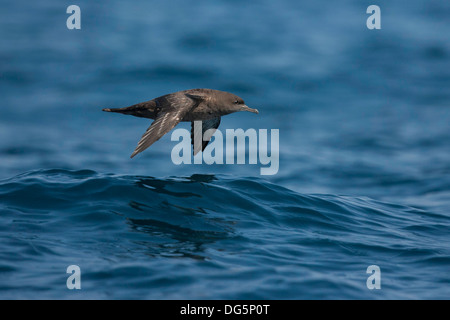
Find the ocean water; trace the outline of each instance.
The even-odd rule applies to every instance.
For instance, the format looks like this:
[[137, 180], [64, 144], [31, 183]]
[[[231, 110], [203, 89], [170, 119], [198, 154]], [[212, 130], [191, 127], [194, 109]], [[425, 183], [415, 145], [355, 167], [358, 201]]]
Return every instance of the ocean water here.
[[[378, 1], [381, 11], [381, 30], [369, 30], [366, 25], [368, 1], [313, 2], [284, 0], [243, 3], [236, 1], [136, 1], [130, 4], [122, 1], [63, 3], [51, 0], [36, 3], [4, 2], [0, 14], [0, 287], [0, 299], [450, 299], [450, 27], [448, 23], [450, 4], [444, 0]], [[233, 92], [243, 98], [250, 107], [258, 108], [261, 114], [235, 113], [222, 118], [220, 129], [279, 129], [279, 173], [262, 176], [258, 165], [174, 165], [170, 153], [176, 142], [167, 135], [133, 160], [129, 157], [151, 120], [101, 112], [103, 107], [123, 107], [179, 90], [204, 87]], [[66, 7], [73, 3], [81, 7], [81, 30], [66, 29]], [[81, 290], [68, 290], [66, 283], [70, 264], [81, 269]], [[379, 266], [381, 289], [368, 289], [368, 266]]]

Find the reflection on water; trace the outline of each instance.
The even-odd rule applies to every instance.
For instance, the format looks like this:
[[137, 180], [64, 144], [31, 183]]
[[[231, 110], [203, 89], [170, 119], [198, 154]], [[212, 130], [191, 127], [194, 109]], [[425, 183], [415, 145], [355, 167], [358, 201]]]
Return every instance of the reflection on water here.
[[[151, 200], [145, 203], [130, 200], [129, 205], [133, 210], [138, 211], [141, 218], [131, 218], [124, 214], [132, 230], [149, 234], [152, 239], [158, 239], [157, 243], [149, 242], [145, 243], [149, 250], [149, 254], [155, 255], [192, 258], [197, 259], [206, 259], [207, 257], [204, 251], [204, 245], [234, 236], [233, 221], [228, 221], [219, 217], [214, 217], [209, 214], [210, 209], [204, 208], [198, 198], [207, 198], [207, 194], [198, 194], [191, 192], [187, 192], [183, 190], [196, 190], [205, 183], [209, 183], [218, 179], [213, 175], [196, 174], [189, 177], [162, 179], [158, 179], [151, 177], [141, 177], [135, 182], [138, 187], [146, 189], [146, 196]], [[179, 204], [174, 203], [173, 198], [192, 198], [194, 206], [190, 207], [186, 206], [183, 201]]]

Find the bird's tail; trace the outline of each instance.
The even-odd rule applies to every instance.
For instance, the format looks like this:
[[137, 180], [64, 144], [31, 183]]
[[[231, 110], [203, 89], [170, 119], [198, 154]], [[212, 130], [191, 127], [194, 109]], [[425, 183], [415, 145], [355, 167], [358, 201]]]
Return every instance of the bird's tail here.
[[151, 101], [141, 103], [127, 107], [121, 108], [106, 108], [102, 109], [102, 111], [119, 113], [136, 116], [137, 117], [141, 117], [154, 119], [156, 116], [156, 106], [155, 102], [151, 100]]
[[132, 107], [118, 108], [105, 108], [101, 110], [107, 112], [112, 112], [126, 114], [132, 114], [136, 112], [138, 110], [135, 110], [134, 106], [130, 106]]

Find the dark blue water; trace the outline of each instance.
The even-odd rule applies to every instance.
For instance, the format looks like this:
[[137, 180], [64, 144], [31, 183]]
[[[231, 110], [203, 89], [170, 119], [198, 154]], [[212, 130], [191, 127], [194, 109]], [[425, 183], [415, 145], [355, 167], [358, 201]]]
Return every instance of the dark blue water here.
[[[34, 3], [19, 1], [2, 3], [0, 26], [0, 298], [89, 299], [186, 299], [450, 299], [450, 30], [448, 1], [341, 1], [337, 2], [265, 1], [244, 4], [236, 1], [137, 1], [130, 3], [121, 1], [65, 3], [47, 0]], [[234, 92], [261, 114], [237, 113], [223, 117], [220, 128], [280, 129], [280, 171], [274, 176], [260, 176], [260, 165], [173, 165], [170, 156], [174, 144], [168, 134], [135, 159], [129, 158], [150, 120], [100, 112], [101, 108], [126, 106], [172, 92], [199, 86]], [[82, 12], [82, 30], [66, 29], [66, 7], [71, 4], [79, 5]], [[366, 8], [373, 3], [381, 6], [382, 30], [368, 30]], [[82, 290], [69, 290], [66, 286], [68, 265], [80, 266]], [[366, 268], [376, 264], [381, 270], [381, 289], [368, 290]]]

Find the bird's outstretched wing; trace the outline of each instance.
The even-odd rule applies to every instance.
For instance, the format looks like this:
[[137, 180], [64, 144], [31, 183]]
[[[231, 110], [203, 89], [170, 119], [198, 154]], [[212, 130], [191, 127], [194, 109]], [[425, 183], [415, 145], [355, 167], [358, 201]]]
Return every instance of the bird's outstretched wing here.
[[[217, 117], [207, 120], [191, 122], [191, 142], [193, 146], [193, 151], [194, 157], [200, 150], [202, 151], [205, 149], [211, 139], [212, 136], [220, 124], [221, 118]], [[211, 128], [210, 135], [204, 136], [205, 132]]]
[[138, 144], [131, 156], [132, 158], [139, 153], [143, 151], [149, 147], [158, 140], [164, 135], [171, 130], [182, 120], [185, 115], [189, 110], [188, 108], [181, 108], [175, 111], [165, 112], [161, 112], [153, 122], [144, 134]]
[[132, 153], [131, 158], [149, 147], [177, 125], [185, 116], [189, 112], [200, 104], [204, 99], [204, 97], [200, 95], [178, 92], [178, 93], [166, 95], [155, 99], [156, 109], [160, 109], [154, 121], [144, 134], [138, 144], [134, 152]]

